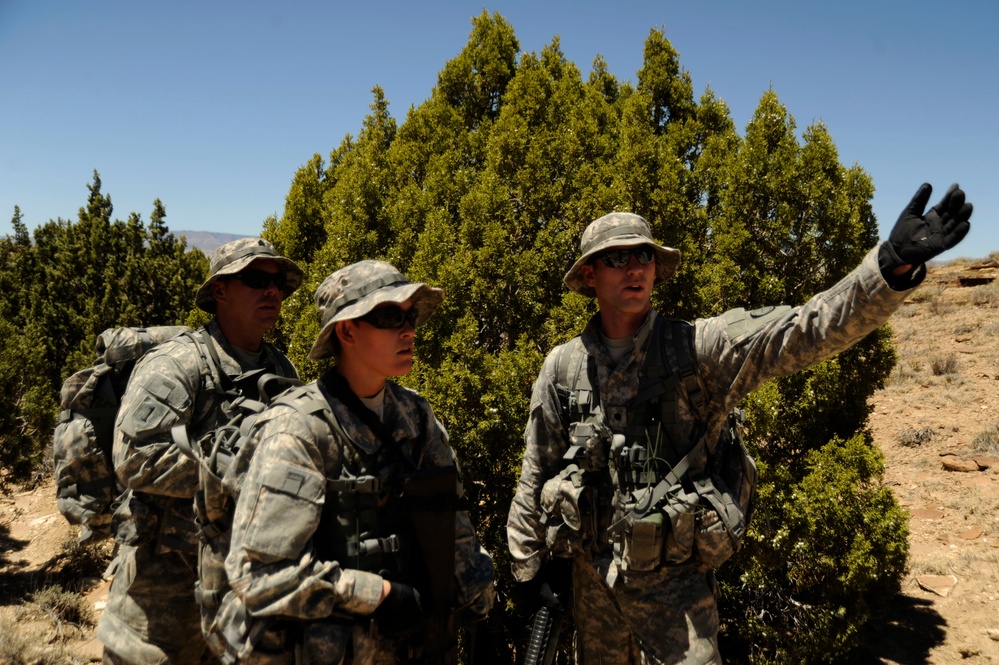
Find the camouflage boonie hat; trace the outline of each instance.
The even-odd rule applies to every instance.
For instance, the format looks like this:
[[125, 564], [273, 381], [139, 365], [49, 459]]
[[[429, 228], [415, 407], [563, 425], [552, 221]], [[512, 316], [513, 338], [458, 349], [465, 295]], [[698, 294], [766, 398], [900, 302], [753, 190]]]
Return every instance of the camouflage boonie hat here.
[[248, 267], [256, 259], [268, 259], [277, 262], [280, 268], [284, 272], [288, 285], [287, 295], [297, 289], [302, 282], [303, 270], [293, 261], [279, 255], [268, 241], [258, 238], [242, 238], [223, 245], [214, 251], [211, 258], [209, 276], [199, 289], [196, 296], [196, 304], [201, 310], [215, 314], [216, 304], [211, 292], [211, 287], [215, 280], [222, 276], [236, 274]]
[[348, 266], [333, 273], [325, 279], [316, 291], [316, 302], [320, 312], [322, 327], [309, 355], [310, 359], [316, 360], [329, 357], [333, 351], [334, 322], [359, 318], [383, 303], [401, 303], [411, 299], [418, 312], [417, 326], [427, 320], [437, 308], [444, 298], [444, 290], [421, 283], [411, 283], [406, 276], [390, 264], [382, 261], [366, 260]]
[[625, 212], [612, 212], [591, 222], [584, 231], [580, 244], [582, 255], [573, 265], [564, 277], [563, 281], [570, 290], [588, 297], [595, 297], [595, 290], [586, 284], [581, 269], [597, 254], [613, 248], [624, 248], [647, 245], [654, 249], [656, 264], [656, 279], [654, 284], [658, 285], [676, 272], [680, 258], [679, 250], [657, 244], [653, 239], [648, 222], [639, 215]]

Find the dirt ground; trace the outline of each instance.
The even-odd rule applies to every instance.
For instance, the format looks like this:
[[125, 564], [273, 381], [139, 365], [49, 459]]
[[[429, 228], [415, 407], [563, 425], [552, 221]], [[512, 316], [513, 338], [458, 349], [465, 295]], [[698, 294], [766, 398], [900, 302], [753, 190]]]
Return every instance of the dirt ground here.
[[[996, 273], [995, 263], [959, 261], [933, 268], [927, 281], [891, 319], [900, 360], [887, 386], [873, 397], [872, 431], [886, 458], [885, 481], [910, 513], [910, 569], [891, 614], [878, 623], [859, 662], [911, 664], [989, 663], [999, 661], [999, 424], [999, 285], [984, 283]], [[63, 621], [36, 593], [53, 582], [83, 594], [93, 621], [101, 614], [108, 584], [100, 579], [96, 563], [67, 568], [65, 550], [77, 535], [57, 511], [51, 478], [31, 490], [0, 498], [0, 665], [98, 662], [101, 650], [87, 621]]]

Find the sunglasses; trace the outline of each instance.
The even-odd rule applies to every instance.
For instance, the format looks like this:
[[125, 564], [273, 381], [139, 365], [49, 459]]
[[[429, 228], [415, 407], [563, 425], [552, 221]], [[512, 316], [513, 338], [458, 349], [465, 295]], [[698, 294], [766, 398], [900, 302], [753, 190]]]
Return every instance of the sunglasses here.
[[609, 251], [598, 256], [593, 260], [599, 260], [603, 262], [605, 266], [613, 268], [623, 268], [629, 265], [631, 257], [634, 256], [640, 265], [649, 265], [655, 258], [655, 252], [650, 246], [640, 246], [635, 248], [619, 249]]
[[280, 291], [287, 293], [288, 286], [288, 282], [286, 274], [282, 272], [272, 273], [266, 271], [254, 269], [247, 269], [233, 275], [232, 278], [237, 279], [243, 284], [249, 288], [254, 289], [266, 289], [272, 284]]
[[386, 307], [373, 310], [358, 318], [377, 328], [384, 329], [401, 329], [407, 323], [415, 329], [419, 314], [417, 307], [412, 307], [408, 310], [404, 310], [397, 305], [391, 305]]

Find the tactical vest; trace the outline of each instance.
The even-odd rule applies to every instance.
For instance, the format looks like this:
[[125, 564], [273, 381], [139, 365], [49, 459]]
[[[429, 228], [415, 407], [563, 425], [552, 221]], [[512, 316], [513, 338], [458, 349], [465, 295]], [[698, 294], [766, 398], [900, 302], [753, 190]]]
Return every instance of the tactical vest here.
[[[699, 563], [715, 568], [739, 548], [744, 537], [756, 483], [756, 467], [741, 441], [741, 411], [729, 415], [720, 440], [709, 450], [705, 442], [707, 398], [694, 351], [694, 326], [681, 320], [658, 317], [654, 321], [636, 395], [627, 405], [602, 405], [597, 386], [596, 365], [578, 337], [567, 343], [559, 353], [556, 390], [570, 442], [565, 469], [542, 489], [542, 506], [546, 513], [549, 547], [554, 556], [569, 556], [578, 550], [600, 553], [610, 547], [625, 569], [653, 570], [663, 564]], [[684, 435], [679, 416], [678, 400], [685, 400], [695, 421], [691, 438]]]
[[[318, 558], [338, 562], [343, 567], [371, 572], [419, 588], [426, 614], [445, 614], [450, 608], [454, 568], [455, 512], [458, 508], [457, 475], [455, 468], [420, 469], [395, 445], [386, 442], [375, 454], [368, 454], [356, 446], [333, 413], [321, 382], [287, 389], [270, 404], [290, 406], [304, 416], [321, 451], [338, 449], [340, 466], [326, 478], [323, 511], [312, 540]], [[233, 509], [258, 441], [253, 431], [254, 418], [247, 418], [225, 439], [212, 446], [194, 445], [192, 453], [199, 456], [199, 448], [212, 451], [202, 459], [202, 488], [210, 490], [198, 501], [199, 522], [203, 522], [197, 598], [202, 606], [202, 627], [213, 650], [227, 663], [247, 657], [261, 643], [279, 644], [303, 639], [302, 635], [284, 638], [285, 632], [303, 628], [292, 623], [275, 624], [273, 620], [249, 618], [228, 585], [224, 565], [230, 546]], [[428, 427], [424, 421], [414, 449], [418, 453], [424, 445]], [[334, 615], [333, 620], [355, 621], [355, 617]], [[216, 460], [229, 458], [220, 468]], [[214, 471], [206, 462], [215, 459]]]

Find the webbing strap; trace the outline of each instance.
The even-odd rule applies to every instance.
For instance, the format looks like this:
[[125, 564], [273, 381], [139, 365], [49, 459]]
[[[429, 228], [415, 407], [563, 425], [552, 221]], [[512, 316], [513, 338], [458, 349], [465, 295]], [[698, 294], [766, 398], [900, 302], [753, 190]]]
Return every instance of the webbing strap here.
[[651, 510], [655, 508], [667, 495], [669, 491], [689, 470], [693, 459], [703, 450], [704, 445], [703, 438], [700, 438], [697, 443], [671, 470], [667, 475], [660, 480], [651, 492], [643, 492], [643, 496], [631, 513], [631, 518], [640, 519]]

